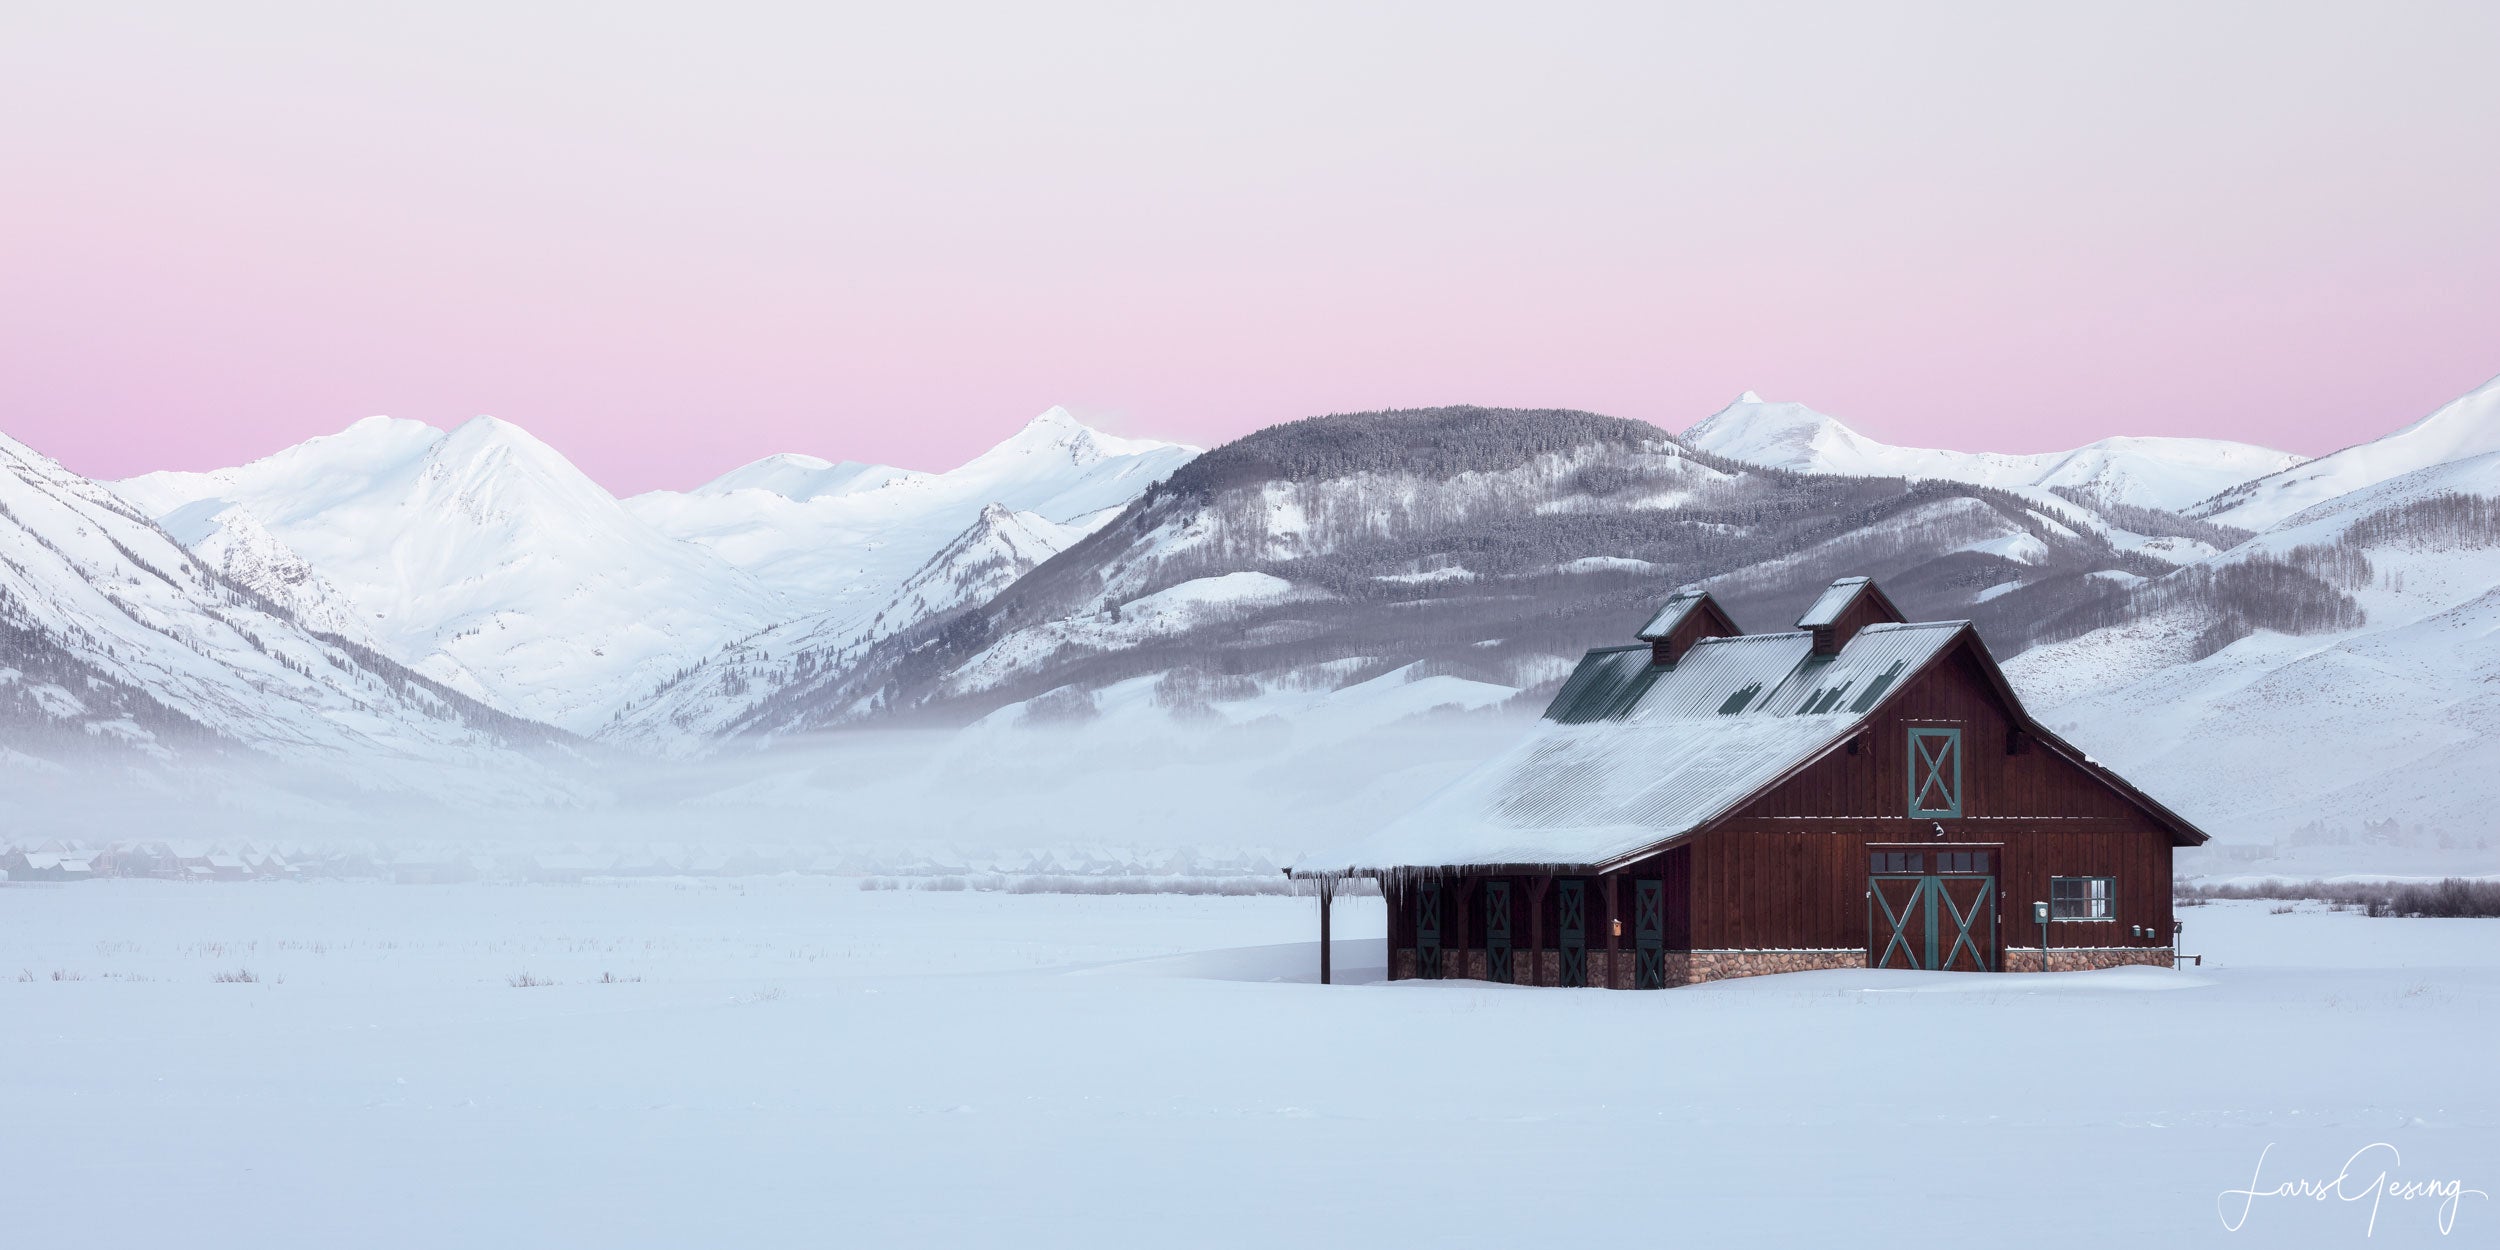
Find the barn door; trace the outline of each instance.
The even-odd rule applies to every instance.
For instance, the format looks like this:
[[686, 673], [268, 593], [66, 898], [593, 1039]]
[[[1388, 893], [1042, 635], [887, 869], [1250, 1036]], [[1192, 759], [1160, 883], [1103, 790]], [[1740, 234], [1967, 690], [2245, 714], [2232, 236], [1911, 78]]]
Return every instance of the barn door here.
[[1928, 965], [1950, 971], [1994, 971], [1997, 947], [1995, 882], [1992, 877], [1960, 876], [1935, 876], [1928, 892], [1936, 916], [1933, 924], [1943, 948], [1937, 962]]
[[1495, 982], [1508, 983], [1513, 981], [1512, 960], [1512, 915], [1510, 882], [1489, 880], [1484, 887], [1484, 911], [1486, 931], [1487, 978]]
[[1663, 882], [1655, 879], [1637, 879], [1634, 883], [1634, 902], [1636, 965], [1635, 988], [1648, 989], [1663, 988], [1665, 984], [1664, 959], [1664, 905]]
[[1934, 851], [1932, 873], [1927, 852], [1873, 852], [1868, 888], [1870, 967], [1966, 971], [1994, 971], [1997, 965], [1997, 898], [1990, 851]]
[[1560, 985], [1573, 987], [1587, 986], [1588, 980], [1586, 933], [1586, 881], [1577, 879], [1565, 879], [1557, 882], [1557, 930], [1561, 964]]
[[1871, 876], [1869, 890], [1871, 967], [1882, 968], [1917, 969], [1931, 966], [1926, 961], [1931, 942], [1928, 936], [1928, 878], [1921, 876]]
[[1430, 979], [1441, 977], [1442, 889], [1437, 883], [1419, 883], [1415, 889], [1415, 925], [1418, 977]]

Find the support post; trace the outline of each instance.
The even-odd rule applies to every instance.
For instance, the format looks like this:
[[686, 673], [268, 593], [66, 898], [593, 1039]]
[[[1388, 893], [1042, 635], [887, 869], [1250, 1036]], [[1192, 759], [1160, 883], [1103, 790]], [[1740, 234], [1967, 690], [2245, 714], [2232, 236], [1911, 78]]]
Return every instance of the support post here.
[[1619, 961], [1621, 931], [1620, 914], [1618, 907], [1618, 875], [1610, 874], [1605, 877], [1608, 920], [1607, 963], [1605, 988], [1620, 988], [1616, 983]]
[[1334, 878], [1322, 877], [1319, 884], [1320, 936], [1320, 983], [1324, 985], [1330, 984], [1332, 979], [1331, 952], [1331, 906], [1333, 899]]
[[1544, 950], [1542, 928], [1543, 900], [1553, 878], [1549, 874], [1532, 879], [1529, 910], [1531, 937], [1530, 974], [1528, 985], [1542, 985], [1542, 955]]

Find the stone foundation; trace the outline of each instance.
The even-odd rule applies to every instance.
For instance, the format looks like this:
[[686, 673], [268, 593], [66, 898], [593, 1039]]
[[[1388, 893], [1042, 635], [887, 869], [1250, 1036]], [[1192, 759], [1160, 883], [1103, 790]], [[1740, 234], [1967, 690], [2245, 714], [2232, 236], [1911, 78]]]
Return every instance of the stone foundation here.
[[[1669, 953], [1669, 984], [1693, 984], [1723, 979], [1794, 972], [1867, 967], [1869, 955], [1864, 948], [1768, 950], [1709, 950]], [[1688, 961], [1681, 981], [1676, 980], [1675, 958], [1680, 954]]]
[[[1733, 978], [1805, 971], [1865, 968], [1869, 952], [1861, 948], [1664, 951], [1664, 984], [1673, 987]], [[2044, 952], [2038, 948], [2010, 948], [2000, 952], [2000, 972], [2085, 971], [2127, 966], [2172, 967], [2174, 956], [2169, 946], [2149, 947], [2060, 947]], [[1587, 952], [1589, 986], [1627, 990], [1635, 987], [1636, 954], [1629, 950], [1615, 952], [1609, 969], [1609, 952], [1598, 949]], [[1561, 982], [1561, 954], [1557, 951], [1512, 951], [1513, 982], [1553, 987]], [[1439, 974], [1442, 979], [1488, 979], [1488, 957], [1484, 949], [1441, 949]], [[1404, 947], [1392, 953], [1391, 979], [1413, 979], [1419, 974], [1418, 950]]]
[[[1827, 950], [1733, 950], [1664, 952], [1664, 985], [1670, 987], [1736, 977], [1837, 968], [1865, 967], [1868, 952], [1855, 948]], [[1600, 988], [1633, 989], [1637, 979], [1637, 955], [1629, 949], [1614, 952], [1598, 949], [1587, 952], [1588, 985]], [[1559, 951], [1534, 952], [1514, 950], [1512, 956], [1513, 982], [1553, 987], [1561, 983], [1562, 957]], [[1488, 955], [1481, 949], [1438, 951], [1440, 978], [1488, 980]], [[1403, 947], [1391, 954], [1391, 979], [1412, 979], [1420, 975], [1419, 951]]]
[[2175, 956], [2169, 946], [2133, 947], [2050, 948], [2044, 952], [2041, 948], [2009, 948], [2001, 952], [2001, 968], [2005, 972], [2087, 971], [2126, 966], [2172, 967]]

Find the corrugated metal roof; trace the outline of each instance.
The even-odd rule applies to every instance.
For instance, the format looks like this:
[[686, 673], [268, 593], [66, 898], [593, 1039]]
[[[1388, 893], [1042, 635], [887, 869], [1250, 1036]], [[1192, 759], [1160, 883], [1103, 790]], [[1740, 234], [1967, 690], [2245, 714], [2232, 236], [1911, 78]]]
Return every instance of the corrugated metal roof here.
[[[1593, 712], [1576, 720], [1555, 716], [1534, 735], [1367, 839], [1296, 863], [1294, 871], [1310, 873], [1485, 864], [1604, 864], [1689, 832], [1851, 734], [1898, 683], [1942, 652], [1967, 626], [1962, 622], [1872, 625], [1858, 632], [1836, 657], [1815, 657], [1808, 633], [1794, 632], [1711, 639], [1697, 644], [1674, 669], [1621, 670], [1623, 649], [1591, 653], [1572, 680], [1579, 681], [1599, 662], [1613, 675], [1601, 700], [1596, 676], [1568, 710]], [[1610, 700], [1615, 711], [1593, 711]]]
[[1641, 680], [1650, 664], [1650, 650], [1646, 645], [1595, 649], [1585, 655], [1542, 714], [1546, 720], [1572, 724], [1604, 719], [1628, 705], [1646, 683]]
[[1796, 623], [1796, 628], [1807, 629], [1827, 627], [1836, 624], [1839, 617], [1849, 604], [1870, 582], [1869, 577], [1857, 576], [1837, 579], [1814, 601]]
[[1688, 587], [1675, 592], [1634, 636], [1645, 641], [1652, 641], [1666, 637], [1674, 631], [1695, 608], [1709, 596], [1703, 590]]

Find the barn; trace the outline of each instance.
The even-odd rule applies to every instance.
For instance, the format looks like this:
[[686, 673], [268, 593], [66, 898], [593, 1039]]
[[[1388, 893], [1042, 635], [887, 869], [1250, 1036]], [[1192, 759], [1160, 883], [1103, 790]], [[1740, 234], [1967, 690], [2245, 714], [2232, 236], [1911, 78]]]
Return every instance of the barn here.
[[1967, 971], [2075, 970], [2173, 962], [2172, 852], [2207, 835], [2032, 719], [1968, 621], [1909, 623], [1869, 577], [1834, 581], [1786, 631], [1745, 635], [1706, 591], [1677, 591], [1627, 645], [1593, 649], [1575, 667], [1527, 739], [1357, 844], [1301, 859], [1288, 872], [1320, 883], [1324, 981], [1333, 894], [1346, 879], [1376, 879], [1387, 902], [1391, 978], [1470, 978], [1539, 985], [1659, 988], [1762, 973], [1857, 967]]

